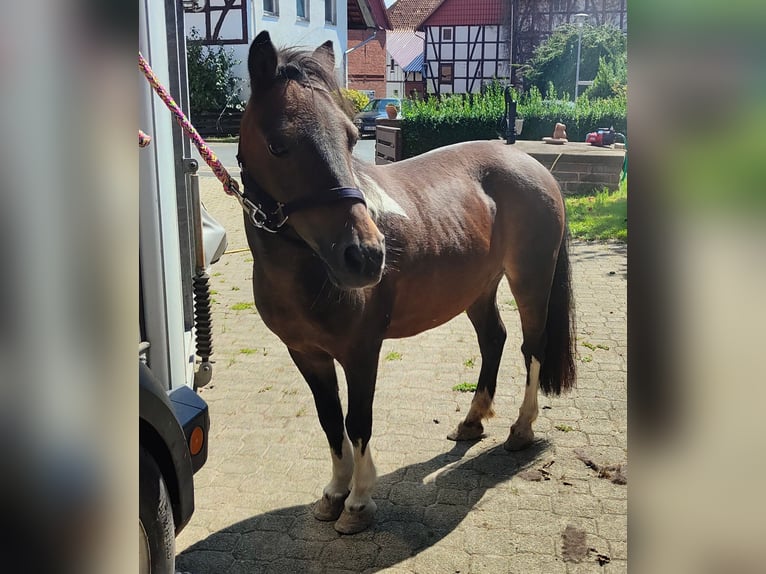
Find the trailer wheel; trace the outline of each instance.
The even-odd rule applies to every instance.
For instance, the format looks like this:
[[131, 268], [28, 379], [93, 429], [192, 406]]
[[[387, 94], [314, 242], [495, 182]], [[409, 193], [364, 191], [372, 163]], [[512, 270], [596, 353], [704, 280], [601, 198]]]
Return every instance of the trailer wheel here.
[[140, 446], [139, 467], [140, 480], [139, 485], [139, 538], [140, 574], [175, 574], [175, 529], [168, 489], [156, 461], [144, 448]]

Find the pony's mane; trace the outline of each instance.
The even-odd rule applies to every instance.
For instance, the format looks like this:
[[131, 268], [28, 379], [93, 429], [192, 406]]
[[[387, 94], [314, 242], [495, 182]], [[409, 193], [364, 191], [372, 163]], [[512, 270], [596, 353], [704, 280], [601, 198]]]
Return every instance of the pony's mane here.
[[339, 107], [349, 118], [353, 118], [355, 111], [350, 100], [342, 96], [338, 81], [333, 68], [327, 66], [325, 62], [315, 56], [314, 51], [293, 47], [281, 49], [278, 53], [277, 77], [295, 81], [313, 89], [319, 88], [325, 90], [334, 96], [334, 100]]
[[328, 91], [336, 92], [339, 88], [333, 69], [328, 69], [322, 61], [315, 57], [313, 51], [293, 47], [281, 49], [278, 54], [277, 76], [293, 80], [316, 87], [316, 83]]

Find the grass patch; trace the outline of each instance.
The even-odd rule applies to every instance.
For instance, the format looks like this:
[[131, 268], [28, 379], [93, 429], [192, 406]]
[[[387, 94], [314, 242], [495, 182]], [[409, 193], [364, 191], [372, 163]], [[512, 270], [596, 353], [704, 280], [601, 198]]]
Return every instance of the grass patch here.
[[593, 361], [593, 360], [592, 356], [588, 355], [584, 356], [579, 360], [584, 363], [589, 363]]
[[476, 357], [471, 357], [463, 362], [464, 366], [469, 368], [473, 368], [475, 365]]
[[562, 432], [570, 432], [574, 430], [574, 428], [568, 425], [562, 424], [554, 425], [556, 429]]
[[257, 353], [258, 351], [257, 349], [249, 348], [243, 348], [239, 350], [239, 353], [242, 354], [249, 355]]
[[387, 354], [384, 359], [387, 361], [400, 360], [402, 360], [402, 354], [398, 352], [394, 351], [392, 351]]
[[589, 342], [586, 341], [582, 343], [583, 346], [593, 351], [597, 349], [606, 350], [610, 350], [609, 346], [601, 344], [593, 344]]
[[305, 415], [307, 411], [306, 407], [304, 406], [305, 407], [301, 407], [297, 412], [295, 416], [297, 417], [301, 417]]
[[260, 388], [257, 392], [260, 393], [266, 392], [272, 389], [274, 387], [270, 385], [269, 386], [265, 386]]
[[610, 239], [627, 242], [627, 179], [620, 184], [619, 190], [614, 191], [604, 190], [593, 196], [585, 196], [569, 197], [565, 199], [567, 210], [569, 227], [572, 237], [588, 240], [606, 240]]
[[467, 392], [471, 392], [475, 391], [477, 387], [477, 383], [462, 382], [462, 383], [456, 385], [452, 387], [452, 391]]
[[235, 311], [248, 310], [252, 309], [255, 305], [253, 303], [245, 302], [240, 302], [232, 305], [230, 308]]
[[238, 291], [241, 289], [237, 286], [232, 286], [231, 289], [233, 291]]

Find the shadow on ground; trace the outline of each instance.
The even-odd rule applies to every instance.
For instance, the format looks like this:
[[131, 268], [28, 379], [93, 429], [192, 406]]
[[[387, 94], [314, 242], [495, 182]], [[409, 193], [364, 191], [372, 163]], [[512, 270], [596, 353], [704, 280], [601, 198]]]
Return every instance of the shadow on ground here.
[[322, 572], [335, 569], [359, 572], [375, 572], [394, 565], [429, 548], [453, 531], [466, 517], [487, 490], [509, 479], [535, 462], [550, 447], [547, 441], [539, 440], [522, 452], [508, 453], [500, 445], [469, 458], [466, 453], [477, 443], [458, 443], [449, 451], [427, 461], [407, 466], [378, 478], [375, 498], [378, 508], [376, 525], [364, 532], [350, 536], [342, 536], [335, 532], [332, 523], [319, 522], [312, 517], [310, 504], [279, 509], [233, 524], [190, 547], [177, 557], [177, 569], [193, 574]]

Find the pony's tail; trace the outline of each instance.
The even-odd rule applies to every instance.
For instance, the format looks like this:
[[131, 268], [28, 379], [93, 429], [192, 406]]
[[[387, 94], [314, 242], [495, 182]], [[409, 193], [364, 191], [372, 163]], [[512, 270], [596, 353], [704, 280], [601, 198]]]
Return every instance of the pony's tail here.
[[574, 303], [571, 285], [571, 272], [568, 255], [569, 232], [567, 228], [564, 234], [559, 251], [549, 298], [546, 326], [546, 340], [545, 353], [540, 372], [540, 387], [546, 395], [557, 395], [574, 387], [576, 378], [575, 357], [575, 326]]

